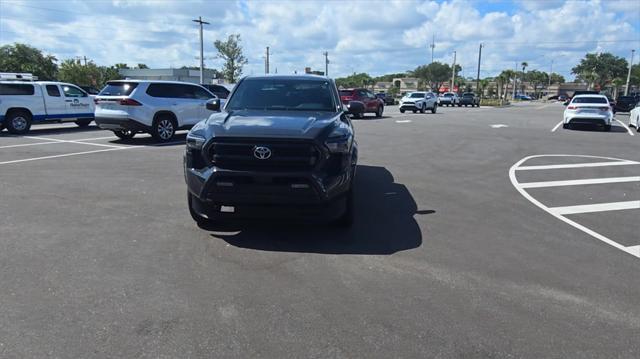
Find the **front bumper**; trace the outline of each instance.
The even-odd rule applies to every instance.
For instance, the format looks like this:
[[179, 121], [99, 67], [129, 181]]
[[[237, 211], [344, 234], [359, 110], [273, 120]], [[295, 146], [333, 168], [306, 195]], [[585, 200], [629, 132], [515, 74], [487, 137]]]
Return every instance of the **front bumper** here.
[[408, 103], [401, 103], [399, 107], [399, 109], [406, 110], [416, 110], [420, 109], [422, 105], [421, 103], [418, 104], [410, 102]]
[[149, 130], [149, 126], [143, 124], [132, 119], [126, 118], [95, 117], [95, 122], [99, 128], [109, 130], [129, 130], [139, 132], [145, 132]]
[[[288, 218], [332, 220], [338, 218], [346, 208], [346, 195], [351, 188], [352, 179], [354, 171], [350, 168], [337, 175], [327, 175], [320, 172], [274, 172], [229, 170], [216, 167], [194, 168], [190, 166], [190, 159], [186, 153], [184, 164], [185, 179], [190, 193], [196, 197], [205, 205], [201, 209], [208, 217], [225, 218], [245, 218], [249, 219]], [[234, 208], [233, 213], [223, 212], [223, 206]]]

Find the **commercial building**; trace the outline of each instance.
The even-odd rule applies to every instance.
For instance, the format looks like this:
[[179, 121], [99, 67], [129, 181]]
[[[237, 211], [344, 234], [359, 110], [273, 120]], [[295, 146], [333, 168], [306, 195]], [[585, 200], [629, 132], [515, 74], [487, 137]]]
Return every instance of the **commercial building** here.
[[[180, 81], [194, 83], [200, 83], [200, 70], [184, 69], [174, 69], [170, 68], [168, 69], [119, 69], [120, 75], [127, 79], [150, 80]], [[223, 83], [225, 82], [217, 77], [218, 75], [216, 71], [209, 69], [205, 69], [203, 73], [204, 75], [204, 84]]]

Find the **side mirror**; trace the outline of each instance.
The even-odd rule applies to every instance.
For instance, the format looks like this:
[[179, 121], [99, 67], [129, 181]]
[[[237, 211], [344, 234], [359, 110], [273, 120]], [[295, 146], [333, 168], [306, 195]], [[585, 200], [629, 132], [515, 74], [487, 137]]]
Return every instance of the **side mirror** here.
[[212, 111], [220, 111], [221, 106], [220, 102], [221, 101], [217, 98], [209, 100], [206, 103], [206, 109]]

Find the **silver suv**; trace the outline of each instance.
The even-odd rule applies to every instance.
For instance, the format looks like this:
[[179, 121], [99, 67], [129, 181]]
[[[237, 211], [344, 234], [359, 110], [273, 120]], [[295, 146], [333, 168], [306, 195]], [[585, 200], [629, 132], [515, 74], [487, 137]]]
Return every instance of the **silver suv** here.
[[188, 129], [203, 119], [208, 118], [211, 113], [206, 107], [207, 102], [218, 97], [200, 85], [182, 82], [163, 81], [127, 80], [109, 81], [96, 97], [95, 122], [100, 128], [112, 130], [115, 135], [123, 139], [132, 139], [136, 133], [143, 132], [149, 133], [157, 140], [161, 142], [170, 141], [174, 136], [176, 131], [182, 129]]

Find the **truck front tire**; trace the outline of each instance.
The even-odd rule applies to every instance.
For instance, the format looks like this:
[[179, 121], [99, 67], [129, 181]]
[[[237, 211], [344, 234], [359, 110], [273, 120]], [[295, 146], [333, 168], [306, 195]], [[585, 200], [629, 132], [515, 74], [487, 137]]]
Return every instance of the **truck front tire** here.
[[81, 128], [85, 128], [85, 127], [89, 126], [89, 124], [94, 120], [90, 119], [80, 119], [76, 121], [75, 120], [76, 125]]
[[13, 134], [20, 135], [26, 134], [29, 130], [31, 126], [32, 121], [32, 117], [30, 113], [26, 111], [22, 110], [16, 110], [10, 112], [5, 119], [4, 124], [7, 129], [9, 133]]

